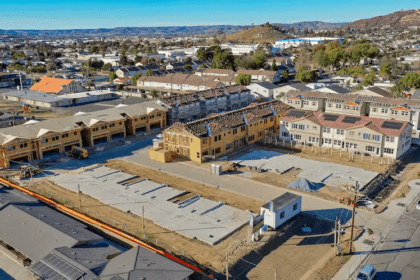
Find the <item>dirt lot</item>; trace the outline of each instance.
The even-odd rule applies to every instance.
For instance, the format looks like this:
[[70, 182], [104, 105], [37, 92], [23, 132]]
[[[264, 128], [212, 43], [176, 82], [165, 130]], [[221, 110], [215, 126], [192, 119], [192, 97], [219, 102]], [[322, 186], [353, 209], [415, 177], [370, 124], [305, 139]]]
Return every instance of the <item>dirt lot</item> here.
[[[219, 273], [225, 266], [225, 255], [228, 250], [229, 254], [229, 261], [232, 262], [245, 255], [254, 248], [259, 246], [259, 244], [247, 242], [249, 228], [245, 226], [234, 233], [229, 238], [214, 246], [210, 246], [195, 240], [189, 239], [167, 229], [161, 227], [148, 220], [145, 220], [145, 230], [146, 238], [145, 240], [164, 249], [169, 252], [180, 256], [184, 255], [195, 262], [213, 270]], [[185, 198], [195, 194], [217, 201], [222, 201], [232, 206], [242, 209], [248, 209], [254, 211], [258, 211], [263, 202], [243, 197], [196, 183], [174, 176], [165, 174], [148, 169], [128, 164], [125, 162], [116, 160], [108, 163], [107, 166], [125, 171], [134, 175], [139, 175], [138, 180], [146, 178], [161, 183], [167, 184], [174, 188], [190, 191]], [[133, 214], [126, 213], [103, 203], [89, 196], [81, 194], [81, 211], [106, 223], [114, 226], [143, 239], [142, 226], [142, 218]], [[47, 180], [36, 183], [35, 187], [27, 187], [47, 197], [51, 197], [56, 200], [70, 207], [80, 210], [78, 195], [75, 193], [58, 186]]]
[[[333, 242], [334, 238], [331, 229], [334, 225], [330, 222], [320, 220], [308, 215], [298, 215], [295, 219], [288, 223], [280, 230], [282, 234], [277, 234], [260, 250], [259, 255], [246, 257], [243, 259], [258, 265], [254, 266], [248, 265], [247, 275], [247, 279], [274, 279], [275, 269], [277, 273], [277, 279], [315, 279], [318, 273], [333, 255]], [[302, 227], [308, 227], [313, 231], [309, 233], [303, 232]], [[232, 269], [243, 269], [241, 262], [238, 266]]]

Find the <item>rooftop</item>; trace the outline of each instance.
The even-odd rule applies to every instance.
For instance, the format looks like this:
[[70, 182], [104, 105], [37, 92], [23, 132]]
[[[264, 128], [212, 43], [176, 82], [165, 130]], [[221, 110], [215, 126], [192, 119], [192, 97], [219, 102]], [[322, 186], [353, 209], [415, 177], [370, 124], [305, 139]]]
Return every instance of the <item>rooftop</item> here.
[[35, 84], [31, 87], [31, 90], [50, 93], [58, 93], [63, 89], [62, 87], [70, 84], [73, 81], [70, 79], [63, 79], [47, 77], [45, 77], [45, 76], [41, 78], [40, 82], [39, 82]]
[[[296, 201], [297, 200], [302, 198], [302, 196], [298, 195], [288, 192], [286, 192], [280, 196], [272, 200], [272, 201], [274, 204], [274, 212], [276, 212], [282, 209], [286, 206]], [[269, 208], [270, 202], [265, 204], [260, 208], [270, 209]]]

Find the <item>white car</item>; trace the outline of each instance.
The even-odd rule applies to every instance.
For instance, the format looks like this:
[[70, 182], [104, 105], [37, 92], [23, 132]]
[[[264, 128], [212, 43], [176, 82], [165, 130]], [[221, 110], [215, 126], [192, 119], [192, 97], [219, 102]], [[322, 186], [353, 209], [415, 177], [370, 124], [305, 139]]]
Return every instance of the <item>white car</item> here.
[[377, 273], [375, 267], [371, 265], [365, 265], [356, 277], [355, 280], [372, 280], [377, 279]]

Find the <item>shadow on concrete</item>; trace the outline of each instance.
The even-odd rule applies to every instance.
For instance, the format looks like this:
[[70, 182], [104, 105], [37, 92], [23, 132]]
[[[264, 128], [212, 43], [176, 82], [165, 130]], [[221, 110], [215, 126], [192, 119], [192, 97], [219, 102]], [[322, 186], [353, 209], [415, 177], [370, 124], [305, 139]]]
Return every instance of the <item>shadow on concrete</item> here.
[[[263, 260], [263, 258], [281, 246], [304, 246], [318, 244], [330, 243], [331, 239], [333, 242], [333, 235], [330, 231], [334, 226], [332, 222], [320, 219], [311, 215], [307, 215], [301, 213], [288, 222], [276, 231], [268, 242], [264, 243], [259, 249], [252, 251], [247, 255], [243, 257], [232, 266], [229, 271], [233, 279], [248, 279], [246, 275]], [[289, 244], [285, 245], [287, 241], [294, 238], [294, 236], [308, 236], [296, 245]], [[303, 232], [301, 228], [306, 226], [307, 227], [311, 227], [311, 232]], [[327, 235], [324, 233], [331, 233]]]
[[407, 252], [414, 251], [420, 251], [420, 246], [415, 247], [403, 248], [384, 250], [380, 250], [372, 252], [373, 251], [361, 251], [354, 253], [357, 254], [370, 254], [370, 253], [374, 255], [386, 254], [391, 253]]
[[319, 217], [323, 219], [329, 220], [333, 222], [337, 219], [339, 220], [342, 225], [346, 224], [347, 222], [351, 220], [352, 215], [352, 211], [348, 209], [344, 208], [335, 208], [331, 209], [327, 209], [308, 211], [303, 212], [309, 214]]
[[14, 280], [16, 279], [12, 277], [3, 270], [0, 267], [0, 279], [3, 280]]
[[376, 280], [397, 280], [401, 279], [402, 276], [401, 273], [395, 272], [379, 272], [378, 271]]

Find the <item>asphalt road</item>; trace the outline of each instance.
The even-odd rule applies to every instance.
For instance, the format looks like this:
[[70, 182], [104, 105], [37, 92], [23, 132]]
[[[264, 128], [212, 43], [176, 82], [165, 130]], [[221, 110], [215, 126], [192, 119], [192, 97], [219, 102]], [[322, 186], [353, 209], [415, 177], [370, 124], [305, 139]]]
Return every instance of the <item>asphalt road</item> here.
[[416, 210], [416, 205], [413, 205], [408, 212], [403, 215], [398, 223], [394, 227], [387, 236], [384, 241], [374, 253], [369, 258], [367, 263], [375, 266], [378, 271], [378, 280], [413, 280], [420, 279], [420, 210]]

